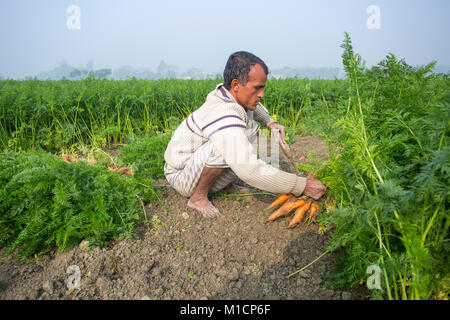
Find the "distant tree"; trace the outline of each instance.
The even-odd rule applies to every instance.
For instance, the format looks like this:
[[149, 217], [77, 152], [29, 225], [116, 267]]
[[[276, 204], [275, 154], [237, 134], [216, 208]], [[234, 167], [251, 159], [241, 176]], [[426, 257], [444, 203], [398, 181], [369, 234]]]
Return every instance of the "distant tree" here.
[[201, 69], [197, 68], [191, 68], [187, 70], [186, 73], [187, 76], [192, 79], [199, 79], [203, 78], [203, 74]]
[[155, 73], [148, 69], [145, 69], [135, 73], [136, 77], [139, 79], [154, 79], [158, 76]]
[[71, 71], [69, 75], [70, 78], [80, 78], [82, 74], [82, 73], [79, 69], [75, 69]]
[[125, 66], [122, 66], [117, 69], [114, 70], [113, 73], [112, 77], [115, 79], [124, 80], [128, 78], [128, 77], [132, 77], [135, 75], [136, 71], [132, 66], [127, 66], [129, 65]]
[[163, 75], [168, 71], [168, 64], [163, 60], [162, 59], [157, 69], [157, 72]]
[[96, 78], [100, 78], [104, 79], [110, 77], [112, 73], [112, 69], [106, 68], [104, 69], [95, 70], [94, 75]]
[[177, 77], [177, 76], [176, 72], [172, 70], [168, 70], [166, 73], [165, 77], [169, 79], [173, 79]]
[[157, 69], [158, 76], [161, 78], [175, 78], [177, 77], [176, 70], [179, 68], [176, 66], [167, 64], [164, 60], [161, 60], [161, 61]]

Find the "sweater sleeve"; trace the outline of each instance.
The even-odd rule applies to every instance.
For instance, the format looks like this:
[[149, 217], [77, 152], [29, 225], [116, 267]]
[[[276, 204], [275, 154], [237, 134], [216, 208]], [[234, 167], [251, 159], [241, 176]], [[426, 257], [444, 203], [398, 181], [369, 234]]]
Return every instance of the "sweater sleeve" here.
[[253, 147], [248, 140], [244, 128], [236, 127], [230, 127], [225, 130], [218, 130], [211, 135], [210, 139], [214, 145], [222, 155], [225, 161], [239, 178], [253, 187], [266, 191], [279, 194], [284, 193], [291, 193], [298, 197], [303, 193], [306, 183], [306, 178], [282, 171], [257, 158], [253, 151]]
[[268, 124], [275, 121], [268, 113], [267, 109], [259, 103], [253, 113], [254, 120], [260, 122], [263, 126], [267, 127]]

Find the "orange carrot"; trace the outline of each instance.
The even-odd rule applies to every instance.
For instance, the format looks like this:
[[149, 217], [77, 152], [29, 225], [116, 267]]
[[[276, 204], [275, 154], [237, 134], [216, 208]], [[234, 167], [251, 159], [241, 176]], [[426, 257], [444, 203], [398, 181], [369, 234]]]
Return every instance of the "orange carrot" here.
[[[311, 203], [311, 208], [309, 217], [307, 218], [313, 221], [315, 220], [316, 216], [317, 215], [320, 211], [320, 207], [317, 203], [313, 203], [312, 205]], [[317, 214], [315, 213], [317, 212]]]
[[292, 211], [297, 201], [293, 195], [291, 195], [287, 201], [277, 210], [270, 215], [268, 219], [268, 221], [272, 221], [276, 219], [277, 218], [289, 213], [291, 211]]
[[124, 174], [128, 176], [129, 176], [133, 175], [131, 171], [127, 171], [129, 170], [127, 169], [123, 171]]
[[305, 205], [306, 201], [302, 199], [298, 200], [294, 203], [292, 210], [295, 209], [296, 209]]
[[76, 162], [79, 160], [77, 158], [73, 156], [69, 156], [70, 161], [72, 162]]
[[131, 170], [127, 167], [126, 166], [124, 167], [119, 168], [119, 172], [123, 172], [122, 173], [129, 176], [132, 175]]
[[94, 165], [96, 164], [97, 160], [94, 158], [90, 158], [89, 160], [89, 164]]
[[289, 197], [289, 195], [287, 194], [281, 194], [273, 203], [272, 202], [268, 208], [269, 209], [270, 209], [285, 202]]
[[310, 203], [306, 201], [305, 205], [297, 209], [295, 213], [294, 217], [289, 224], [288, 227], [289, 228], [293, 227], [295, 225], [301, 221], [304, 215], [308, 210], [310, 207]]
[[62, 154], [62, 157], [63, 161], [68, 162], [70, 162], [69, 157], [68, 155], [64, 154]]

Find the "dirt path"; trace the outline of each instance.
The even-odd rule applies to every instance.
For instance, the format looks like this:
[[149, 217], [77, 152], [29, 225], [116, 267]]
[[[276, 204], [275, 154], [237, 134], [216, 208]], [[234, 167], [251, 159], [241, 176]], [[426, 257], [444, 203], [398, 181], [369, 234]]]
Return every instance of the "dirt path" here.
[[[326, 288], [321, 277], [329, 272], [334, 262], [333, 254], [326, 255], [309, 268], [293, 277], [287, 278], [289, 274], [308, 264], [323, 253], [329, 235], [319, 235], [317, 224], [301, 225], [293, 229], [285, 229], [290, 219], [281, 219], [269, 224], [265, 224], [268, 214], [262, 211], [275, 197], [266, 195], [255, 195], [236, 198], [217, 195], [212, 200], [222, 214], [219, 218], [206, 219], [187, 207], [187, 199], [179, 195], [172, 188], [164, 187], [168, 190], [159, 205], [151, 204], [145, 208], [149, 217], [132, 238], [113, 242], [109, 247], [86, 250], [82, 245], [64, 253], [42, 256], [27, 264], [19, 262], [17, 258], [11, 257], [0, 264], [0, 299], [358, 299], [362, 297], [349, 292], [335, 291]], [[292, 148], [297, 158], [308, 155], [308, 151], [313, 149], [318, 157], [326, 157], [328, 153], [325, 144], [316, 137], [298, 137]], [[66, 274], [68, 266], [78, 266], [80, 273], [80, 288], [71, 290], [67, 288], [68, 279], [77, 274]]]

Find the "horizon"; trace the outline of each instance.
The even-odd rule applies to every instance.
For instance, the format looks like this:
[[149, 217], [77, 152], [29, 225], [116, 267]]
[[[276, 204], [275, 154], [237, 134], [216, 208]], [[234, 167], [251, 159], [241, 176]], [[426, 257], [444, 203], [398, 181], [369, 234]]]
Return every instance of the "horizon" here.
[[[0, 3], [0, 32], [5, 50], [0, 51], [0, 77], [13, 79], [31, 77], [55, 69], [64, 62], [78, 69], [83, 69], [90, 64], [96, 69], [108, 68], [116, 70], [124, 66], [130, 66], [137, 70], [157, 70], [159, 63], [163, 61], [179, 70], [198, 69], [207, 74], [221, 74], [229, 54], [239, 50], [250, 51], [264, 60], [271, 71], [284, 68], [342, 68], [341, 57], [344, 32], [348, 32], [352, 40], [354, 51], [360, 54], [368, 67], [378, 64], [391, 52], [411, 65], [418, 66], [436, 61], [438, 66], [450, 66], [450, 44], [445, 39], [450, 23], [446, 17], [450, 3], [444, 0], [399, 0], [394, 3], [386, 0], [347, 0], [337, 3], [331, 0], [325, 0], [309, 3], [290, 0], [277, 3], [250, 0], [243, 3], [238, 11], [223, 7], [220, 3], [201, 0], [186, 2], [178, 0], [163, 2], [147, 1], [65, 0], [56, 2], [45, 0], [31, 3], [25, 0]], [[221, 18], [231, 11], [236, 19]], [[230, 28], [222, 27], [228, 23]]]

